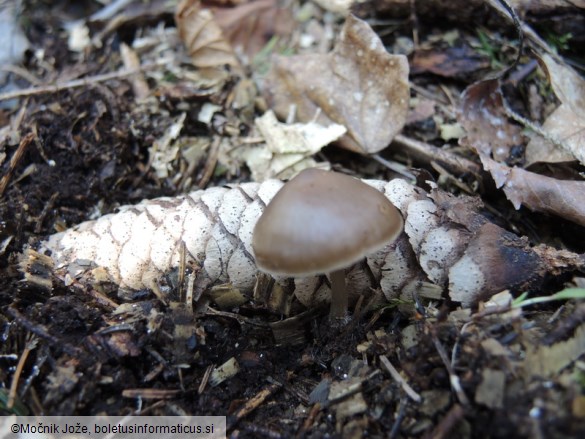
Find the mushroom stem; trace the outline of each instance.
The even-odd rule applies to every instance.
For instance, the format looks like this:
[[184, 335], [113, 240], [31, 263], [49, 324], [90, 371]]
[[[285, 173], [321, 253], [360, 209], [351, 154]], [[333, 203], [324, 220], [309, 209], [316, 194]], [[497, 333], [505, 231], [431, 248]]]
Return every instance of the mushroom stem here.
[[348, 295], [345, 278], [345, 269], [337, 270], [330, 273], [331, 283], [331, 295], [330, 318], [345, 318], [348, 307]]

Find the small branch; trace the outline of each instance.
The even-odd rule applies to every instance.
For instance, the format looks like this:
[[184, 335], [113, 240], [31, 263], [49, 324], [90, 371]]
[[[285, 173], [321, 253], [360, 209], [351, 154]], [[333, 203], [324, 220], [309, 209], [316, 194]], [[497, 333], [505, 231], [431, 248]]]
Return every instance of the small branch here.
[[440, 356], [443, 363], [449, 374], [450, 382], [451, 386], [453, 390], [456, 394], [461, 404], [465, 406], [469, 406], [469, 401], [461, 386], [459, 378], [455, 373], [452, 367], [447, 354], [446, 350], [440, 342], [436, 334], [435, 328], [430, 327], [431, 336], [436, 349]]
[[275, 382], [270, 384], [263, 389], [253, 397], [244, 404], [234, 415], [228, 417], [227, 422], [227, 429], [229, 430], [233, 428], [238, 422], [249, 414], [262, 404], [266, 399], [275, 393], [283, 387], [279, 382]]
[[6, 405], [7, 409], [12, 409], [16, 400], [16, 395], [18, 386], [18, 382], [22, 373], [24, 366], [29, 355], [32, 350], [36, 347], [38, 339], [33, 335], [30, 335], [27, 340], [23, 353], [21, 355], [15, 371], [13, 376], [10, 388], [8, 401]]
[[420, 403], [422, 400], [421, 396], [417, 393], [412, 388], [404, 379], [400, 374], [394, 367], [389, 360], [385, 355], [380, 355], [379, 357], [382, 363], [391, 375], [394, 380], [399, 383], [405, 392], [411, 399], [417, 403]]
[[476, 163], [463, 157], [459, 156], [430, 144], [399, 134], [394, 138], [393, 142], [401, 147], [400, 151], [405, 152], [414, 156], [425, 163], [429, 163], [432, 161], [436, 161], [453, 173], [458, 175], [462, 175], [467, 173], [471, 173], [477, 176], [481, 176], [481, 167]]
[[17, 149], [13, 155], [9, 164], [8, 169], [5, 174], [0, 180], [0, 197], [2, 197], [7, 187], [14, 172], [25, 152], [29, 144], [33, 141], [34, 137], [34, 133], [29, 133], [22, 139]]
[[169, 64], [169, 59], [162, 59], [153, 63], [143, 65], [139, 68], [135, 69], [125, 69], [117, 71], [70, 81], [62, 83], [57, 83], [53, 85], [49, 85], [34, 87], [3, 93], [0, 94], [0, 101], [23, 97], [43, 94], [56, 93], [64, 90], [86, 86], [114, 79], [119, 79], [142, 73], [145, 71]]

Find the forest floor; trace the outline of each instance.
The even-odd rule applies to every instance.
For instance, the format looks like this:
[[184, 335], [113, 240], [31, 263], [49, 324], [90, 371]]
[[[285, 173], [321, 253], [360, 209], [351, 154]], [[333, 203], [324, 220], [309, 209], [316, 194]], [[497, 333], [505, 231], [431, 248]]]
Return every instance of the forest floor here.
[[[584, 167], [585, 98], [584, 7], [548, 8], [548, 2], [514, 2], [527, 43], [519, 57], [519, 32], [512, 20], [485, 1], [359, 1], [352, 11], [372, 28], [390, 53], [404, 55], [409, 67], [405, 106], [384, 114], [381, 124], [375, 111], [347, 117], [353, 104], [319, 105], [324, 115], [343, 113], [348, 121], [329, 119], [353, 129], [354, 138], [285, 153], [298, 155], [294, 164], [280, 169], [278, 160], [255, 161], [253, 155], [232, 153], [247, 148], [261, 148], [265, 139], [254, 120], [270, 110], [286, 118], [286, 107], [297, 106], [299, 123], [311, 122], [293, 96], [307, 94], [285, 70], [289, 68], [310, 84], [313, 76], [331, 84], [336, 80], [312, 65], [301, 73], [294, 63], [275, 73], [272, 60], [309, 54], [325, 56], [339, 43], [345, 15], [325, 9], [345, 2], [278, 0], [197, 2], [139, 1], [120, 2], [27, 0], [1, 9], [15, 30], [10, 35], [24, 50], [3, 62], [0, 95], [0, 413], [46, 415], [226, 415], [231, 437], [572, 438], [585, 436], [585, 312], [583, 263], [548, 275], [528, 296], [510, 302], [524, 292], [512, 284], [464, 309], [444, 291], [441, 298], [392, 303], [364, 313], [353, 303], [347, 322], [331, 324], [325, 306], [307, 310], [295, 302], [284, 316], [253, 299], [237, 306], [186, 307], [176, 289], [164, 301], [148, 292], [136, 294], [129, 309], [115, 290], [97, 291], [80, 279], [62, 279], [34, 264], [23, 271], [23, 251], [48, 236], [140, 200], [272, 177], [287, 179], [289, 169], [316, 165], [363, 178], [386, 180], [403, 177], [427, 186], [433, 180], [442, 191], [481, 200], [481, 213], [504, 230], [526, 237], [531, 248], [543, 244], [585, 258]], [[388, 79], [373, 65], [355, 74], [362, 80], [380, 83], [380, 94], [396, 87], [400, 77]], [[529, 298], [544, 297], [567, 290], [569, 299], [531, 303]], [[478, 119], [484, 114], [505, 119], [503, 131]], [[359, 88], [340, 91], [341, 100], [361, 99]], [[534, 125], [554, 134], [544, 141], [535, 139]], [[360, 143], [361, 128], [379, 133]], [[342, 69], [352, 55], [337, 49]], [[510, 271], [526, 270], [519, 261]], [[103, 3], [121, 8], [109, 11]]]

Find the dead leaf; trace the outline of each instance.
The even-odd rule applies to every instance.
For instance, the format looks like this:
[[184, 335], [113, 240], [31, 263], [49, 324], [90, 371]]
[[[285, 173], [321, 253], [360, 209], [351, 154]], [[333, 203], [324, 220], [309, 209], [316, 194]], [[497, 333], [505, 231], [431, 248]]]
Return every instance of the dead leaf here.
[[184, 122], [187, 114], [182, 112], [160, 138], [154, 141], [152, 145], [149, 149], [150, 164], [155, 171], [158, 178], [163, 179], [168, 178], [172, 168], [171, 164], [177, 157], [179, 150], [179, 146], [175, 142], [184, 126]]
[[503, 406], [505, 391], [506, 377], [505, 373], [499, 370], [486, 368], [482, 372], [482, 380], [480, 384], [476, 389], [475, 400], [477, 403], [482, 404], [492, 409], [502, 408]]
[[552, 213], [581, 225], [585, 226], [585, 205], [582, 200], [585, 193], [585, 181], [560, 180], [548, 177], [517, 168], [512, 168], [496, 162], [485, 156], [481, 156], [484, 168], [490, 172], [498, 188], [503, 188], [508, 199], [513, 203], [517, 210], [523, 205], [534, 211]]
[[550, 56], [545, 54], [539, 60], [547, 74], [553, 89], [561, 104], [546, 120], [541, 128], [548, 134], [549, 140], [536, 135], [527, 146], [526, 157], [529, 164], [536, 162], [559, 162], [577, 160], [585, 165], [585, 149], [583, 145], [585, 141], [585, 80], [578, 75], [571, 67], [557, 62]]
[[264, 48], [271, 38], [276, 37], [283, 39], [288, 39], [295, 27], [295, 21], [290, 9], [278, 7], [276, 0], [259, 0], [251, 2], [244, 3], [232, 8], [214, 8], [213, 12], [217, 23], [221, 28], [225, 36], [229, 41], [239, 57], [245, 55], [246, 59], [242, 60], [245, 64], [249, 63], [260, 50]]
[[225, 38], [210, 9], [203, 8], [200, 0], [183, 0], [177, 7], [175, 18], [179, 34], [189, 53], [193, 63], [196, 67], [205, 68], [224, 68], [227, 64], [233, 69], [237, 71], [241, 71], [241, 67], [239, 62], [230, 43]]
[[411, 63], [411, 70], [412, 74], [428, 72], [448, 78], [456, 78], [463, 79], [479, 70], [489, 68], [489, 61], [483, 56], [479, 56], [477, 52], [466, 45], [461, 46], [450, 46], [445, 49], [421, 50], [415, 52], [414, 57]]
[[345, 15], [348, 14], [351, 7], [354, 2], [353, 0], [312, 0], [324, 9], [333, 12]]
[[292, 107], [296, 107], [296, 116], [302, 122], [315, 121], [325, 126], [335, 123], [345, 126], [349, 132], [339, 141], [342, 147], [365, 154], [377, 152], [386, 147], [404, 125], [408, 111], [409, 88], [408, 83], [408, 63], [405, 56], [388, 54], [379, 38], [366, 22], [349, 15], [333, 51], [328, 54], [310, 54], [287, 57], [274, 56], [272, 68], [266, 78], [263, 92], [269, 104], [279, 117], [286, 118]]
[[547, 378], [557, 373], [584, 354], [585, 352], [585, 325], [581, 325], [576, 329], [573, 337], [567, 340], [548, 346], [536, 345], [529, 345], [526, 352], [526, 360], [524, 361], [525, 371], [528, 376], [539, 376]]
[[288, 179], [295, 175], [303, 169], [317, 166], [317, 162], [311, 157], [323, 147], [341, 137], [346, 131], [343, 126], [334, 124], [325, 127], [313, 122], [306, 124], [286, 124], [278, 122], [273, 112], [269, 111], [262, 116], [256, 119], [255, 123], [258, 130], [262, 135], [266, 143], [261, 145], [242, 146], [239, 151], [240, 156], [245, 160], [252, 173], [253, 181], [264, 181], [270, 178], [277, 178]]
[[462, 94], [461, 110], [458, 115], [459, 122], [467, 132], [467, 136], [460, 140], [460, 144], [470, 147], [475, 150], [481, 155], [492, 157], [497, 161], [506, 161], [510, 155], [510, 151], [513, 146], [522, 144], [521, 127], [517, 125], [510, 123], [506, 114], [499, 79], [488, 79], [476, 83], [468, 87]]

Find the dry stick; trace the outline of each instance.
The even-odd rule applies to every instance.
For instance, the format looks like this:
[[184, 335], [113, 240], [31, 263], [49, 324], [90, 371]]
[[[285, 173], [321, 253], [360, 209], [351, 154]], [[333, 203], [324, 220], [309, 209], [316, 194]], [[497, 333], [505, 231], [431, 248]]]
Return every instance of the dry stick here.
[[222, 139], [221, 137], [217, 136], [213, 141], [211, 145], [207, 160], [204, 167], [202, 174], [197, 183], [197, 186], [201, 189], [205, 188], [209, 182], [212, 176], [217, 164], [219, 155], [219, 151]]
[[408, 399], [403, 396], [400, 400], [396, 418], [393, 424], [389, 434], [389, 439], [393, 439], [397, 437], [400, 432], [400, 427], [404, 419], [407, 406]]
[[451, 386], [453, 390], [456, 394], [461, 404], [465, 406], [469, 406], [469, 401], [461, 386], [459, 378], [455, 373], [452, 367], [450, 362], [446, 351], [443, 346], [440, 342], [438, 338], [434, 327], [430, 327], [430, 333], [434, 344], [436, 349], [440, 356], [443, 363], [449, 374], [450, 382]]
[[270, 384], [245, 403], [234, 415], [228, 417], [227, 422], [227, 430], [232, 429], [241, 419], [245, 417], [253, 411], [263, 403], [266, 399], [272, 395], [282, 387], [281, 383], [275, 382]]
[[197, 391], [200, 396], [205, 390], [209, 381], [209, 379], [213, 370], [214, 370], [215, 366], [216, 365], [212, 364], [207, 367], [203, 376], [200, 384]]
[[74, 357], [78, 357], [81, 353], [80, 349], [69, 344], [49, 333], [45, 327], [31, 321], [23, 315], [13, 306], [9, 306], [6, 310], [7, 314], [11, 316], [17, 323], [40, 338], [47, 340], [52, 346], [62, 349], [67, 354]]
[[14, 172], [25, 152], [29, 144], [33, 141], [34, 137], [34, 133], [29, 133], [22, 139], [17, 149], [12, 157], [5, 175], [0, 179], [0, 197], [2, 197], [7, 187]]
[[312, 407], [307, 417], [301, 426], [299, 430], [296, 435], [297, 438], [305, 438], [306, 434], [312, 427], [318, 415], [321, 411], [321, 407], [320, 403], [315, 403]]
[[450, 436], [451, 431], [464, 416], [465, 415], [465, 411], [461, 405], [455, 403], [447, 413], [441, 420], [437, 426], [429, 433], [423, 436], [423, 439], [442, 439]]
[[487, 0], [487, 3], [498, 12], [506, 19], [514, 23], [518, 32], [528, 38], [528, 40], [540, 49], [543, 50], [555, 58], [559, 59], [558, 55], [540, 36], [528, 25], [519, 21], [509, 4], [507, 9], [503, 5], [503, 0]]
[[0, 70], [5, 72], [14, 74], [24, 79], [30, 83], [37, 86], [42, 85], [43, 82], [26, 70], [18, 66], [12, 65], [0, 65]]
[[409, 137], [399, 134], [392, 141], [401, 147], [401, 151], [410, 153], [422, 160], [426, 162], [436, 161], [442, 164], [455, 174], [460, 175], [467, 173], [471, 173], [479, 177], [481, 174], [481, 168], [477, 163], [444, 150], [424, 142], [419, 141]]
[[170, 63], [168, 59], [161, 59], [156, 62], [143, 65], [139, 68], [135, 69], [126, 69], [99, 75], [92, 76], [84, 78], [56, 84], [17, 90], [0, 94], [0, 101], [29, 96], [51, 93], [55, 93], [64, 90], [86, 86], [114, 79], [119, 79], [138, 74], [151, 69], [165, 65]]
[[23, 368], [26, 361], [30, 352], [36, 347], [38, 339], [33, 335], [29, 336], [22, 354], [20, 358], [13, 376], [10, 388], [8, 401], [6, 406], [9, 411], [14, 405], [16, 398], [17, 389], [19, 380], [22, 373]]
[[379, 357], [382, 363], [391, 375], [394, 380], [399, 383], [405, 392], [411, 399], [417, 403], [420, 403], [422, 400], [421, 396], [417, 393], [412, 388], [404, 379], [400, 374], [394, 367], [389, 360], [385, 355], [380, 355]]
[[173, 399], [182, 392], [178, 389], [158, 389], [152, 388], [142, 389], [124, 389], [122, 393], [122, 397], [129, 398], [154, 399]]
[[40, 215], [36, 220], [36, 224], [35, 226], [34, 233], [39, 234], [41, 233], [43, 223], [50, 210], [53, 209], [55, 202], [60, 194], [59, 192], [54, 192], [51, 196], [45, 205]]

